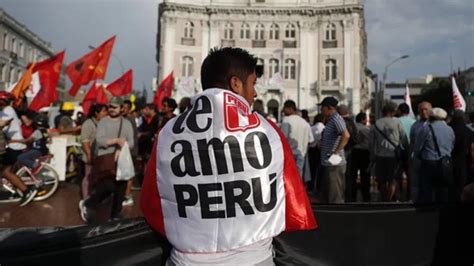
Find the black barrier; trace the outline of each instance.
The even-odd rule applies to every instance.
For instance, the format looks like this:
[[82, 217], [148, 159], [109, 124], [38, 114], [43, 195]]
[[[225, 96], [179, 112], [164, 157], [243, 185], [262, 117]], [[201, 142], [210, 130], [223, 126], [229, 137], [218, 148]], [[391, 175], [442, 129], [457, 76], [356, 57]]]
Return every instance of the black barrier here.
[[[274, 239], [275, 261], [277, 265], [435, 265], [473, 265], [474, 254], [472, 246], [474, 221], [472, 205], [431, 206], [417, 207], [406, 205], [315, 205], [314, 208], [320, 227], [318, 231], [285, 233]], [[0, 232], [0, 265], [164, 265], [170, 250], [169, 243], [150, 229], [143, 219], [131, 219], [99, 226], [86, 226], [63, 228], [29, 228], [4, 230]]]

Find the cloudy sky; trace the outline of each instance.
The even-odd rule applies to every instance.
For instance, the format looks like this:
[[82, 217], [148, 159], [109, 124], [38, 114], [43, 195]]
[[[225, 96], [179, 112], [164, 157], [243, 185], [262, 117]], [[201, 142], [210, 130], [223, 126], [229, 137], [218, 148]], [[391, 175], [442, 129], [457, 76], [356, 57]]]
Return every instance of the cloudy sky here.
[[[365, 6], [366, 28], [368, 36], [368, 53], [369, 67], [372, 71], [381, 75], [385, 66], [392, 60], [407, 53], [410, 57], [391, 66], [388, 76], [388, 81], [403, 81], [407, 78], [423, 76], [430, 73], [444, 75], [449, 74], [451, 57], [455, 69], [474, 66], [474, 0], [363, 0]], [[51, 42], [55, 50], [67, 49], [66, 62], [70, 62], [87, 52], [89, 45], [96, 46], [114, 34], [118, 35], [113, 52], [122, 62], [126, 69], [134, 68], [134, 89], [151, 88], [152, 79], [156, 74], [156, 44], [158, 0], [0, 0], [0, 6], [21, 23], [25, 25], [44, 39]], [[121, 68], [117, 59], [111, 58], [106, 81], [110, 81], [121, 75]]]

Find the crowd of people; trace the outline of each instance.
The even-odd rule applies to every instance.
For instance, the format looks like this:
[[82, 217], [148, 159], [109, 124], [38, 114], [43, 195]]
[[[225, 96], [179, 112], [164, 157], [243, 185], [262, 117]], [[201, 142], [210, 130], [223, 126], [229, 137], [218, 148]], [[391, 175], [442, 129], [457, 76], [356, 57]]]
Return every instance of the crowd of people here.
[[[112, 97], [107, 105], [94, 103], [90, 107], [86, 117], [76, 110], [76, 106], [71, 102], [63, 102], [59, 109], [59, 114], [52, 119], [54, 125], [50, 126], [48, 113], [38, 113], [27, 109], [23, 110], [15, 109], [12, 105], [14, 98], [9, 92], [0, 91], [0, 128], [2, 132], [0, 136], [0, 168], [2, 178], [6, 178], [22, 195], [19, 206], [25, 206], [35, 198], [38, 188], [34, 186], [27, 186], [15, 173], [18, 167], [26, 166], [35, 174], [39, 166], [38, 158], [49, 153], [48, 146], [53, 136], [64, 135], [75, 136], [81, 144], [81, 161], [77, 167], [81, 169], [78, 176], [81, 194], [80, 208], [82, 217], [87, 223], [94, 220], [94, 211], [101, 202], [111, 195], [113, 199], [112, 210], [110, 216], [110, 220], [121, 218], [121, 207], [133, 205], [132, 188], [139, 189], [143, 176], [144, 167], [149, 158], [156, 133], [173, 117], [178, 106], [175, 100], [171, 98], [165, 98], [162, 103], [162, 109], [158, 110], [156, 104], [148, 104], [139, 110], [132, 110], [132, 102], [118, 97]], [[116, 181], [114, 177], [94, 176], [93, 162], [99, 156], [119, 151], [126, 141], [131, 153], [137, 173], [134, 179], [127, 181]], [[184, 111], [189, 104], [189, 98], [184, 98], [180, 103], [179, 110]]]
[[351, 117], [347, 106], [340, 104], [335, 97], [327, 97], [319, 104], [320, 113], [315, 116], [312, 125], [305, 118], [305, 110], [298, 112], [294, 101], [288, 99], [284, 104], [283, 113], [284, 117], [280, 125], [282, 130], [290, 144], [301, 175], [308, 191], [318, 202], [325, 203], [364, 202], [407, 202], [420, 203], [443, 202], [457, 202], [471, 193], [467, 186], [474, 181], [474, 132], [473, 128], [474, 114], [470, 115], [468, 124], [464, 112], [457, 110], [449, 114], [441, 108], [433, 108], [430, 102], [421, 102], [418, 107], [418, 120], [405, 102], [399, 105], [389, 102], [383, 107], [382, 117], [377, 120], [363, 112]]

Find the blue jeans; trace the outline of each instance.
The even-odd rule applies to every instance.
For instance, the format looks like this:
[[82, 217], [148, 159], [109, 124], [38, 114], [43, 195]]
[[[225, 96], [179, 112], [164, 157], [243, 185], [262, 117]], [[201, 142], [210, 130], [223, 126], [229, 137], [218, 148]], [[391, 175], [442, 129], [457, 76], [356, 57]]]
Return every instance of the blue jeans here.
[[31, 169], [35, 168], [37, 165], [38, 164], [34, 161], [38, 158], [42, 156], [42, 154], [40, 151], [33, 149], [32, 149], [25, 152], [18, 156], [18, 162], [22, 165], [27, 167]]

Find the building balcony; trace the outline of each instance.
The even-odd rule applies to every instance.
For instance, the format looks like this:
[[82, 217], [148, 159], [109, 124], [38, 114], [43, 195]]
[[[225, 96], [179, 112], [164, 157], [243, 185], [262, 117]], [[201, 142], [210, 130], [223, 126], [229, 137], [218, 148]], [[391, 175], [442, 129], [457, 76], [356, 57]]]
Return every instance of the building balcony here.
[[195, 45], [195, 40], [194, 38], [190, 38], [182, 37], [181, 39], [181, 43], [182, 45], [193, 46]]
[[342, 83], [338, 80], [325, 80], [321, 82], [321, 86], [327, 88], [331, 90], [334, 89], [339, 89], [339, 87], [341, 84]]
[[337, 48], [337, 40], [329, 40], [331, 41], [324, 40], [323, 43], [323, 47], [324, 49], [329, 48]]
[[266, 46], [266, 41], [264, 40], [252, 40], [252, 47], [255, 48], [265, 48]]
[[222, 39], [221, 42], [221, 46], [224, 47], [235, 47], [235, 40], [230, 40]]
[[283, 48], [296, 48], [297, 46], [296, 40], [283, 40]]

